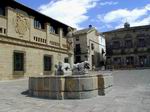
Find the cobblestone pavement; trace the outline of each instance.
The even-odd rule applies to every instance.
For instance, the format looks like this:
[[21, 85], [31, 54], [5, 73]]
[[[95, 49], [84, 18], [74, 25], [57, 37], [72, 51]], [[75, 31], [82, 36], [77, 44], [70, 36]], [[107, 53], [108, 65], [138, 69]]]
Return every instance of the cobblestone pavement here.
[[150, 112], [150, 70], [146, 69], [148, 70], [131, 70], [113, 71], [114, 81], [114, 86], [112, 91], [110, 92], [105, 96], [100, 96], [89, 99], [79, 100], [52, 100], [27, 97], [23, 92], [27, 90], [28, 86], [28, 80], [26, 79], [22, 79], [10, 81], [0, 81], [0, 112]]

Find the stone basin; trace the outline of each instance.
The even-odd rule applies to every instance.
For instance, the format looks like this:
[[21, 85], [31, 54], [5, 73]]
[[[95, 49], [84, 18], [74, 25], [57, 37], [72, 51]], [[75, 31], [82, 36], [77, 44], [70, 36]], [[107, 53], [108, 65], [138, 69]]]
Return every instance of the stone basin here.
[[42, 76], [30, 77], [29, 80], [29, 95], [31, 96], [44, 98], [55, 99], [84, 99], [94, 97], [100, 95], [105, 95], [107, 90], [112, 87], [113, 83], [113, 79], [112, 75], [105, 75], [100, 74], [96, 75], [81, 75], [63, 76]]

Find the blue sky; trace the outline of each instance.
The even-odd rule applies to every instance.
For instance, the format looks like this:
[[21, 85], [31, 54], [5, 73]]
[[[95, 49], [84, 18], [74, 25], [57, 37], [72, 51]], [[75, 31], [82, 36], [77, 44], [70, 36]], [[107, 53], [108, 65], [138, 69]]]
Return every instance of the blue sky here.
[[123, 27], [124, 22], [128, 22], [133, 26], [137, 26], [150, 24], [150, 0], [16, 0], [19, 2], [42, 13], [47, 15], [62, 22], [78, 29], [87, 28], [90, 24], [97, 28], [100, 32], [108, 31], [111, 30]]

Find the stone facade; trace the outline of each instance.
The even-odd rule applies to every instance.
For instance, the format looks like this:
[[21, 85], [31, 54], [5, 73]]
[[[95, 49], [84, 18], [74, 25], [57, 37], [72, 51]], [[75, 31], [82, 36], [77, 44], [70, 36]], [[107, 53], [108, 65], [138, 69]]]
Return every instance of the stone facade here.
[[106, 41], [107, 62], [107, 67], [110, 68], [117, 68], [115, 69], [122, 68], [127, 68], [146, 67], [150, 67], [150, 25], [133, 27], [130, 27], [130, 24], [126, 23], [125, 22], [124, 28], [102, 33], [105, 35]]
[[104, 42], [105, 38], [94, 28], [95, 27], [89, 26], [89, 28], [77, 31], [74, 34], [74, 46], [75, 50], [74, 51], [75, 56], [74, 60], [75, 58], [75, 63], [86, 61], [88, 61], [90, 65], [90, 69], [98, 68], [99, 67], [103, 65], [102, 63], [104, 63], [105, 57], [104, 52], [105, 54], [105, 40]]
[[[68, 28], [75, 30], [64, 24], [52, 19], [33, 10], [14, 1], [9, 1], [5, 0], [7, 1], [1, 1], [0, 10], [1, 10], [0, 17], [0, 50], [1, 48], [0, 55], [0, 80], [3, 79], [10, 79], [24, 76], [39, 75], [53, 75], [54, 73], [54, 67], [56, 63], [57, 65], [59, 61], [63, 61], [66, 60], [70, 63], [72, 64], [73, 62], [73, 49], [69, 47], [67, 33], [69, 33]], [[22, 65], [22, 69], [18, 67], [19, 64]], [[74, 40], [72, 39], [68, 39], [72, 41]]]

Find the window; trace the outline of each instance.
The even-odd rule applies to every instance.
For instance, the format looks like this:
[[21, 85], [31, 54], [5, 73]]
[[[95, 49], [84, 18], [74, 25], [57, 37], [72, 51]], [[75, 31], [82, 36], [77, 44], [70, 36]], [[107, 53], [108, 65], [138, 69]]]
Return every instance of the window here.
[[128, 48], [132, 48], [133, 44], [132, 45], [132, 40], [125, 40], [125, 47]]
[[91, 49], [94, 50], [94, 44], [92, 42], [91, 47]]
[[6, 34], [6, 29], [4, 29], [4, 34]]
[[2, 33], [2, 28], [0, 28], [0, 33]]
[[116, 57], [112, 60], [115, 62], [113, 63], [117, 65], [121, 64], [121, 57]]
[[142, 55], [144, 56], [139, 56], [139, 65], [142, 67], [147, 65], [148, 59], [147, 61], [147, 56]]
[[51, 56], [44, 56], [44, 71], [51, 71], [52, 60]]
[[55, 27], [50, 26], [50, 33], [56, 33], [55, 29], [53, 28]]
[[1, 16], [5, 16], [5, 8], [2, 6], [0, 6], [0, 14]]
[[76, 52], [80, 53], [81, 51], [80, 44], [76, 44]]
[[138, 42], [138, 47], [145, 47], [146, 45], [146, 43], [144, 39], [139, 39]]
[[24, 71], [24, 53], [14, 52], [14, 71]]
[[76, 56], [76, 60], [75, 58], [76, 62], [74, 63], [80, 63], [81, 61], [81, 57], [80, 56]]
[[120, 42], [118, 41], [114, 41], [113, 44], [113, 48], [116, 49], [120, 48]]
[[131, 55], [130, 57], [126, 57], [126, 64], [129, 65], [133, 65], [134, 63], [134, 59]]
[[79, 41], [79, 37], [76, 37], [76, 41]]
[[69, 59], [67, 57], [65, 58], [64, 59], [64, 63], [69, 63]]
[[34, 22], [34, 28], [40, 29], [44, 29], [44, 23], [42, 23], [42, 22], [35, 19]]

